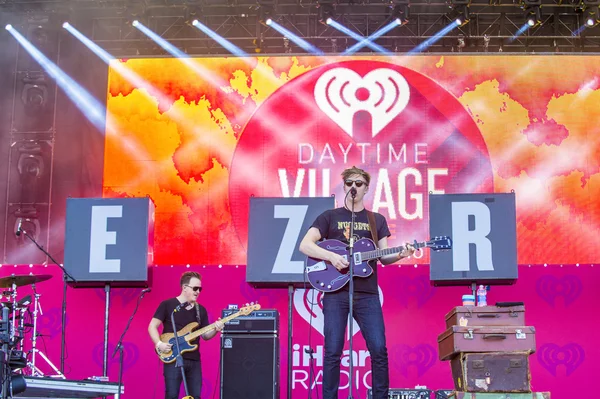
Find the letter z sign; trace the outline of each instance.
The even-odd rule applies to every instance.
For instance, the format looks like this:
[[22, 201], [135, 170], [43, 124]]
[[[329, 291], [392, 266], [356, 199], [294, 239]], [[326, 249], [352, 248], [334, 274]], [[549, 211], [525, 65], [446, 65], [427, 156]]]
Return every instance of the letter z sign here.
[[149, 198], [105, 199], [81, 198], [83, 199], [68, 199], [65, 241], [65, 268], [79, 282], [98, 282], [102, 283], [114, 281], [125, 282], [147, 282], [147, 269], [152, 260], [154, 207]]
[[257, 286], [286, 286], [290, 284], [301, 285], [304, 281], [304, 265], [306, 257], [298, 251], [299, 243], [319, 214], [334, 207], [335, 202], [333, 197], [264, 198], [252, 197], [250, 201], [247, 259], [247, 281]]
[[452, 250], [447, 252], [431, 252], [430, 276], [434, 285], [468, 285], [472, 282], [484, 284], [513, 284], [518, 276], [517, 257], [515, 193], [502, 194], [457, 194], [429, 195], [430, 236], [450, 235], [453, 241]]

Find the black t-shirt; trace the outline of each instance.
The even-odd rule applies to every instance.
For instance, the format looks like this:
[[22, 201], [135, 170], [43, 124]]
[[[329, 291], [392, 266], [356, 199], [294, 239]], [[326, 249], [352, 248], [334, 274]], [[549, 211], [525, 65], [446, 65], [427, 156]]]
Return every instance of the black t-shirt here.
[[[198, 315], [199, 313], [199, 328], [209, 325], [208, 314], [205, 307], [199, 304], [197, 304], [198, 314], [194, 305], [190, 310], [183, 308], [175, 314], [175, 321], [177, 332], [189, 324], [194, 322], [198, 323]], [[163, 329], [162, 333], [172, 333], [174, 332], [171, 320], [171, 314], [180, 303], [177, 298], [171, 298], [161, 302], [156, 311], [153, 317], [163, 322]], [[183, 359], [200, 360], [199, 350], [187, 352], [182, 354]], [[195, 343], [198, 341], [194, 341], [191, 343]]]
[[[336, 209], [328, 210], [319, 215], [311, 227], [319, 229], [322, 239], [334, 239], [339, 240], [345, 243], [349, 243], [351, 212], [345, 208], [341, 207]], [[376, 261], [370, 263], [374, 270], [373, 274], [366, 278], [354, 278], [354, 291], [359, 292], [378, 294], [377, 269]], [[354, 235], [356, 239], [365, 238], [373, 239], [371, 234], [367, 211], [364, 209], [356, 214], [354, 230]], [[378, 213], [374, 212], [378, 239], [391, 236], [385, 217]], [[342, 290], [348, 291], [348, 283]]]

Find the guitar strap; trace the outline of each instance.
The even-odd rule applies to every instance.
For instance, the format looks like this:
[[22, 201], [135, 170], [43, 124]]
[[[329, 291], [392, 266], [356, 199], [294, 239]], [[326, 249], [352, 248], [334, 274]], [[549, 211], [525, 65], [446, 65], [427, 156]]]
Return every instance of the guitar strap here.
[[376, 249], [378, 246], [378, 237], [375, 218], [374, 213], [368, 210], [366, 210], [368, 218], [371, 233]]
[[201, 319], [199, 305], [196, 301], [195, 305], [196, 317], [198, 325], [201, 326]]

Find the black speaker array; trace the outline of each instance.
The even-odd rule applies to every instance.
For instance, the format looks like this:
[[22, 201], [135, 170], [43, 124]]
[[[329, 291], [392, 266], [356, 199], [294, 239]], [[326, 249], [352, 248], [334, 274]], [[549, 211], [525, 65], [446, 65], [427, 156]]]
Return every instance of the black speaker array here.
[[[263, 310], [247, 316], [242, 316], [227, 324], [221, 337], [221, 363], [220, 367], [221, 375], [221, 399], [279, 399], [279, 354], [278, 315], [276, 310]], [[226, 309], [223, 313], [224, 318], [232, 312]]]

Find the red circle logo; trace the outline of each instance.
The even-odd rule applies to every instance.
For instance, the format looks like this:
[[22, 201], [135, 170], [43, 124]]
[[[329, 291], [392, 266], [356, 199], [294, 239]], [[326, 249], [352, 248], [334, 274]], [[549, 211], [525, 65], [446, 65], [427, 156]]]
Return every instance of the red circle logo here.
[[354, 165], [371, 173], [371, 182], [365, 202], [367, 207], [386, 216], [392, 233], [390, 245], [399, 245], [407, 240], [428, 238], [427, 193], [460, 193], [493, 192], [493, 173], [486, 145], [477, 126], [468, 112], [455, 97], [432, 80], [412, 70], [391, 63], [357, 60], [325, 65], [308, 72], [282, 86], [261, 105], [246, 125], [235, 151], [230, 172], [230, 203], [234, 224], [243, 245], [247, 244], [249, 196], [263, 197], [335, 196], [341, 200], [344, 191], [339, 173]]

